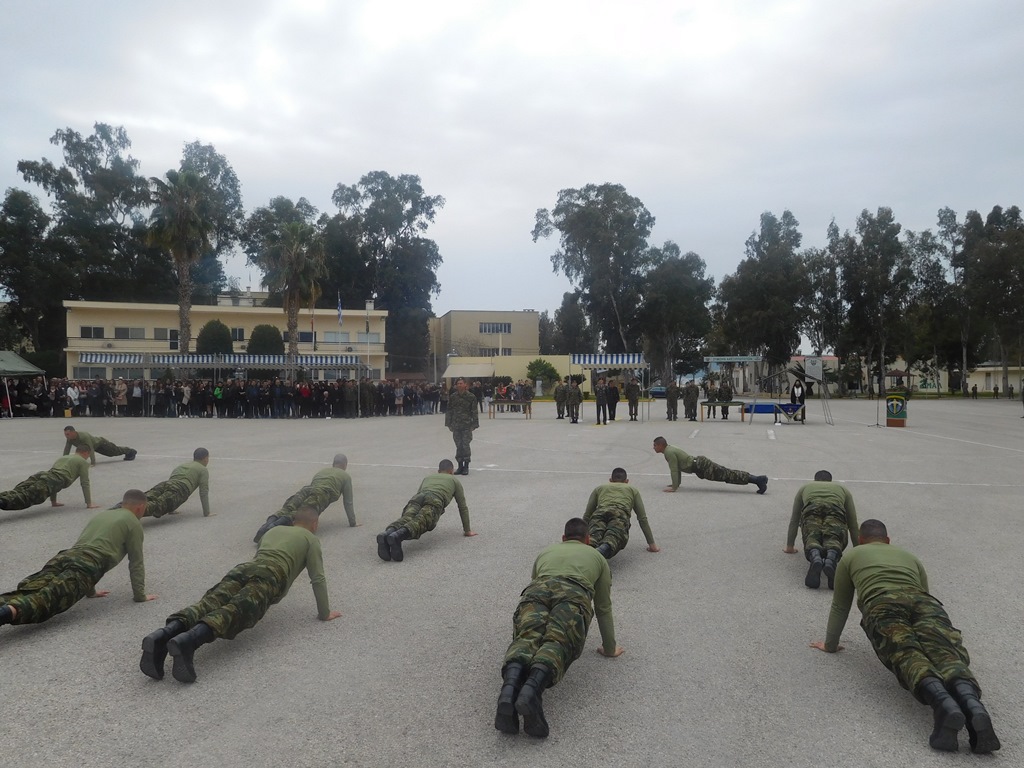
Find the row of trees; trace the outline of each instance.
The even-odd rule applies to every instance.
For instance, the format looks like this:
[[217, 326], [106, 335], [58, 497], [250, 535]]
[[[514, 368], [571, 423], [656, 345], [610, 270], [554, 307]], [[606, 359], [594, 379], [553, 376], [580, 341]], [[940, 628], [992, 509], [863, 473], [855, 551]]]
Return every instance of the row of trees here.
[[851, 233], [831, 222], [824, 247], [801, 249], [800, 225], [791, 212], [762, 214], [759, 226], [746, 241], [744, 257], [716, 288], [701, 258], [667, 241], [660, 247], [648, 243], [655, 217], [620, 185], [607, 184], [560, 191], [555, 208], [537, 210], [534, 240], [558, 234], [560, 248], [550, 257], [555, 271], [565, 274], [575, 286], [552, 317], [541, 316], [541, 353], [549, 354], [602, 348], [610, 352], [644, 351], [664, 377], [700, 370], [703, 355], [761, 355], [773, 371], [785, 366], [805, 335], [817, 354], [832, 350], [859, 374], [861, 360], [881, 372], [898, 356], [929, 373], [938, 386], [938, 371], [947, 370], [966, 391], [965, 373], [984, 359], [1001, 360], [1005, 390], [1009, 360], [1024, 354], [1024, 224], [1019, 207], [994, 207], [986, 216], [971, 210], [962, 221], [949, 207], [939, 210], [936, 231], [903, 231], [890, 208], [861, 212]]
[[0, 207], [0, 285], [9, 303], [0, 338], [27, 337], [37, 350], [60, 350], [66, 334], [62, 300], [178, 302], [180, 351], [192, 351], [191, 304], [211, 302], [228, 287], [220, 259], [238, 249], [263, 273], [263, 281], [287, 314], [291, 354], [297, 351], [298, 313], [304, 306], [362, 308], [368, 298], [389, 312], [387, 331], [391, 363], [396, 371], [419, 370], [426, 355], [431, 299], [441, 289], [435, 275], [442, 260], [436, 244], [424, 236], [445, 199], [426, 195], [417, 176], [370, 172], [353, 185], [338, 184], [332, 197], [336, 213], [321, 213], [306, 200], [277, 197], [246, 215], [239, 181], [228, 160], [210, 144], [186, 143], [179, 166], [160, 177], [144, 177], [130, 151], [131, 143], [124, 129], [98, 123], [89, 137], [69, 129], [56, 131], [50, 142], [62, 149], [63, 161], [59, 166], [47, 159], [17, 163], [24, 180], [40, 187], [50, 200], [49, 211], [27, 190], [9, 188]]

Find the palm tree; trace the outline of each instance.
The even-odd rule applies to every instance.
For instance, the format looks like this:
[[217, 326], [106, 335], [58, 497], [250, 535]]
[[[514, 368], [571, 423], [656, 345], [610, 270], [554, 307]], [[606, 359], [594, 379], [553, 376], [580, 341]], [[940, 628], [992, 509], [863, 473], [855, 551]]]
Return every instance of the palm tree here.
[[281, 223], [266, 240], [264, 248], [249, 259], [264, 272], [264, 283], [270, 291], [280, 293], [287, 318], [288, 344], [288, 355], [293, 366], [298, 353], [298, 324], [299, 312], [306, 300], [312, 306], [319, 294], [319, 279], [326, 274], [325, 254], [322, 233], [314, 226], [304, 222]]
[[190, 315], [193, 287], [191, 268], [211, 246], [210, 238], [215, 226], [212, 214], [212, 195], [208, 184], [203, 177], [191, 171], [168, 170], [165, 181], [154, 176], [150, 180], [152, 200], [155, 206], [150, 217], [149, 242], [170, 251], [178, 281], [179, 331], [180, 350], [187, 355], [191, 350], [191, 328]]

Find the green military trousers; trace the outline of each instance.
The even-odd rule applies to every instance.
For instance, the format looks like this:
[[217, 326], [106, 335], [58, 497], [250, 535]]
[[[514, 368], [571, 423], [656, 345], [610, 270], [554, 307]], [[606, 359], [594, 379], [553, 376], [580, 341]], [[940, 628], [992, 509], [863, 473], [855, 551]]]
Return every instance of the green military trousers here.
[[693, 472], [698, 478], [712, 481], [723, 482], [730, 484], [744, 485], [749, 483], [750, 473], [744, 471], [729, 469], [717, 464], [704, 456], [694, 456]]
[[113, 457], [125, 455], [131, 450], [131, 448], [118, 446], [109, 441], [104, 438], [97, 438], [94, 448], [95, 453], [109, 457]]
[[24, 579], [14, 591], [0, 595], [0, 605], [12, 605], [18, 612], [13, 624], [31, 624], [43, 622], [67, 610], [80, 600], [95, 594], [95, 586], [106, 570], [101, 558], [93, 552], [77, 548], [62, 551], [45, 564], [42, 570]]
[[270, 606], [280, 601], [288, 589], [287, 575], [283, 567], [267, 561], [253, 560], [235, 566], [219, 583], [207, 591], [200, 601], [169, 616], [167, 622], [179, 620], [190, 629], [199, 623], [207, 624], [218, 638], [232, 639], [244, 630], [253, 627], [265, 614]]
[[470, 446], [473, 436], [473, 429], [452, 429], [453, 438], [456, 448], [456, 460], [460, 461], [471, 459], [471, 450]]
[[275, 512], [276, 516], [286, 517], [293, 520], [298, 509], [303, 506], [310, 506], [316, 509], [319, 516], [325, 509], [339, 498], [327, 487], [305, 486], [286, 500], [279, 511]]
[[845, 512], [842, 508], [830, 504], [812, 503], [805, 506], [802, 512], [800, 525], [805, 554], [809, 557], [812, 550], [834, 550], [841, 553], [848, 545], [848, 528]]
[[609, 558], [624, 549], [628, 541], [631, 524], [630, 512], [614, 507], [606, 507], [596, 509], [589, 521], [589, 533], [592, 547], [597, 547], [603, 544], [608, 544], [613, 548]]
[[958, 679], [968, 681], [977, 687], [977, 682], [969, 668], [969, 654], [963, 646], [961, 634], [951, 623], [940, 602], [929, 594], [913, 590], [887, 592], [863, 605], [861, 625], [881, 662], [895, 674], [901, 686], [912, 692], [919, 701], [925, 703], [918, 693], [918, 686], [925, 677], [935, 677], [947, 683]]
[[50, 496], [63, 488], [61, 483], [52, 481], [48, 471], [42, 471], [34, 474], [10, 490], [0, 494], [0, 509], [7, 510], [19, 510], [28, 508], [35, 505], [44, 503]]
[[405, 528], [409, 531], [411, 539], [419, 539], [422, 534], [434, 529], [444, 511], [444, 505], [443, 500], [430, 493], [420, 493], [410, 499], [403, 511], [402, 517], [387, 526], [386, 530], [389, 531]]
[[174, 511], [186, 501], [194, 490], [189, 483], [178, 480], [167, 480], [156, 485], [146, 493], [147, 504], [144, 516], [158, 518]]
[[528, 667], [540, 663], [551, 670], [551, 687], [559, 682], [569, 667], [582, 653], [593, 612], [591, 592], [582, 585], [563, 577], [550, 577], [535, 580], [523, 591], [513, 619], [513, 640], [506, 652], [504, 663], [520, 663]]

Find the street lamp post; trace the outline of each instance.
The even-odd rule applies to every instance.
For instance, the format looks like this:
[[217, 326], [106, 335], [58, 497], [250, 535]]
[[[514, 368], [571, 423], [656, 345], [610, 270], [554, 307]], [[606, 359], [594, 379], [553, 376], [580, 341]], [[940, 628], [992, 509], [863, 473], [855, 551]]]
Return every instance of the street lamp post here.
[[367, 369], [367, 380], [372, 379], [372, 368], [370, 354], [370, 312], [374, 310], [374, 301], [372, 298], [365, 301], [366, 318], [366, 322], [365, 326], [366, 330]]

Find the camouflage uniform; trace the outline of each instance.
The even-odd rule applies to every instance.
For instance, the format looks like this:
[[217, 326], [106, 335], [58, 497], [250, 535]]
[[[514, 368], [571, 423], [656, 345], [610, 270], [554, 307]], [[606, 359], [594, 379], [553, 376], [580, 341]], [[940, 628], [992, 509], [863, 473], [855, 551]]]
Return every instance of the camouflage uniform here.
[[678, 385], [675, 381], [671, 381], [666, 390], [667, 419], [673, 421], [677, 420], [679, 389]]
[[464, 392], [455, 392], [450, 395], [448, 409], [445, 415], [445, 426], [451, 430], [456, 448], [456, 459], [460, 461], [472, 459], [470, 445], [474, 430], [479, 427], [479, 414], [477, 400], [474, 394], [468, 390]]
[[58, 492], [71, 486], [76, 479], [80, 479], [84, 498], [87, 505], [91, 504], [91, 491], [89, 475], [89, 464], [87, 460], [77, 455], [58, 459], [50, 470], [36, 473], [20, 483], [11, 490], [0, 494], [0, 510], [19, 510], [43, 503], [49, 498], [51, 503], [56, 501]]
[[568, 410], [568, 414], [572, 422], [578, 422], [580, 406], [582, 402], [582, 392], [578, 385], [572, 384], [568, 389], [566, 397], [566, 401]]
[[91, 465], [96, 465], [96, 454], [112, 457], [125, 455], [132, 451], [132, 448], [118, 446], [102, 437], [97, 437], [85, 432], [77, 431], [77, 436], [75, 440], [66, 440], [63, 455], [67, 456], [73, 448], [77, 449], [84, 447], [89, 449]]
[[353, 527], [357, 524], [354, 510], [352, 484], [351, 478], [347, 471], [334, 466], [317, 471], [310, 483], [288, 498], [274, 516], [293, 519], [297, 510], [303, 506], [310, 506], [316, 509], [319, 516], [331, 504], [344, 496], [344, 504], [349, 525]]
[[675, 446], [667, 445], [663, 453], [670, 468], [672, 488], [678, 488], [681, 480], [680, 473], [694, 474], [701, 479], [740, 485], [745, 485], [751, 482], [751, 476], [748, 472], [726, 468], [719, 465], [704, 456], [691, 456]]
[[559, 382], [556, 386], [553, 393], [558, 419], [563, 419], [565, 415], [566, 403], [567, 387], [564, 382]]
[[400, 518], [387, 526], [386, 531], [390, 532], [402, 528], [409, 530], [409, 538], [418, 539], [425, 533], [435, 528], [440, 517], [444, 512], [447, 505], [454, 499], [458, 506], [463, 527], [465, 532], [470, 531], [469, 509], [465, 498], [463, 486], [456, 478], [446, 473], [440, 472], [429, 476], [422, 481], [418, 493], [408, 501]]
[[[731, 385], [728, 380], [723, 380], [718, 391], [718, 401], [723, 403], [732, 401], [734, 392]], [[728, 419], [729, 407], [725, 405], [721, 406], [722, 414], [722, 419]]]
[[684, 407], [684, 418], [695, 422], [697, 416], [697, 411], [699, 396], [699, 390], [694, 381], [689, 381], [682, 390], [682, 395]]
[[315, 535], [302, 527], [275, 527], [266, 533], [253, 560], [237, 565], [228, 572], [221, 581], [209, 590], [200, 601], [169, 616], [166, 622], [181, 621], [189, 630], [200, 622], [210, 627], [217, 638], [232, 639], [244, 630], [253, 627], [265, 614], [270, 606], [280, 601], [287, 593], [294, 580], [304, 568], [309, 574], [317, 604], [319, 618], [326, 619], [330, 611], [320, 545]]
[[624, 395], [627, 400], [630, 420], [636, 421], [638, 414], [638, 405], [640, 394], [640, 385], [635, 381], [631, 381], [624, 386]]
[[173, 471], [169, 479], [158, 484], [146, 492], [147, 502], [145, 516], [158, 518], [174, 511], [184, 504], [195, 490], [199, 489], [204, 516], [210, 516], [208, 480], [208, 470], [201, 462], [193, 461], [178, 467]]
[[594, 488], [582, 519], [588, 523], [592, 547], [598, 547], [602, 544], [608, 544], [611, 548], [609, 559], [622, 550], [628, 542], [632, 514], [635, 510], [638, 521], [649, 545], [654, 545], [654, 540], [639, 491], [626, 483], [610, 482]]
[[522, 592], [513, 620], [513, 639], [506, 652], [504, 664], [542, 665], [550, 670], [550, 687], [560, 682], [570, 664], [581, 655], [591, 619], [597, 614], [604, 649], [607, 654], [614, 654], [616, 647], [610, 592], [611, 576], [606, 559], [582, 542], [570, 540], [549, 546], [538, 555], [533, 567], [531, 583]]

